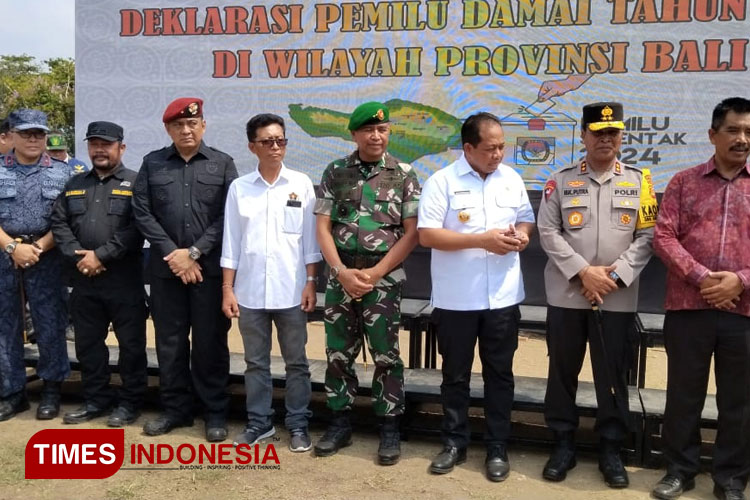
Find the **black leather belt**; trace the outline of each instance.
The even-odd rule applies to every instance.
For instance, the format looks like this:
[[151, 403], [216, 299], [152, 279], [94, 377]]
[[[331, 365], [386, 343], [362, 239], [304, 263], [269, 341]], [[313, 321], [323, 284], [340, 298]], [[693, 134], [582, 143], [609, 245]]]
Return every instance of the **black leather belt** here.
[[383, 258], [385, 254], [358, 254], [343, 252], [339, 252], [339, 256], [343, 264], [348, 268], [363, 269], [372, 267], [378, 263]]

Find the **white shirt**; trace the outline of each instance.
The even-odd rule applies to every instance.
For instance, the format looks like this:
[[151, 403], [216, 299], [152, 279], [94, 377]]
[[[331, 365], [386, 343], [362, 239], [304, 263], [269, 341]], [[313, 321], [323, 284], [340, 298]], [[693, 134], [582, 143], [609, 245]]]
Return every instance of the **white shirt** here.
[[[534, 214], [522, 179], [511, 167], [501, 164], [498, 169], [483, 180], [471, 167], [463, 155], [460, 159], [433, 174], [424, 184], [419, 203], [418, 228], [442, 228], [461, 233], [482, 233], [493, 228], [504, 230], [511, 224], [534, 221]], [[505, 255], [495, 254], [482, 249], [475, 248], [455, 251], [444, 251], [432, 249], [431, 268], [432, 286], [432, 306], [444, 309], [468, 311], [503, 308], [520, 303], [525, 298], [519, 252], [510, 252]]]
[[283, 165], [274, 184], [267, 183], [257, 170], [239, 178], [230, 185], [226, 201], [222, 253], [220, 263], [222, 267], [236, 270], [234, 290], [238, 303], [245, 308], [256, 309], [283, 309], [300, 305], [302, 292], [306, 282], [306, 264], [315, 263], [322, 259], [315, 233], [315, 217], [313, 213], [315, 198], [313, 184], [305, 174], [291, 170]]

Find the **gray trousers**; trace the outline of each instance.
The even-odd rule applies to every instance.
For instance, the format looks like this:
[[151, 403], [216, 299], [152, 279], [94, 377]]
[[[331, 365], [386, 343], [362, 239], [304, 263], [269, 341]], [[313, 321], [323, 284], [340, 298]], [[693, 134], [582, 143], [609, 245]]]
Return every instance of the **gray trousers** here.
[[270, 355], [272, 344], [272, 321], [276, 325], [278, 341], [285, 364], [286, 377], [285, 404], [286, 410], [285, 423], [286, 429], [306, 428], [312, 413], [308, 408], [311, 394], [310, 371], [305, 349], [307, 338], [307, 316], [298, 305], [291, 308], [278, 310], [251, 309], [240, 307], [239, 327], [243, 340], [246, 365], [245, 375], [246, 403], [249, 424], [264, 427], [271, 426], [274, 413], [272, 406], [272, 381], [270, 369]]

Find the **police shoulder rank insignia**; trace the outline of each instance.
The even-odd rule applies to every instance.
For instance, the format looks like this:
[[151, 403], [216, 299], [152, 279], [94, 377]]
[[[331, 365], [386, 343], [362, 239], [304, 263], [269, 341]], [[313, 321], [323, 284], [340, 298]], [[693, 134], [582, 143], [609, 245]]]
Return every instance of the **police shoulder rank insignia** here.
[[620, 175], [622, 172], [622, 167], [619, 161], [617, 161], [616, 163], [615, 161], [614, 172], [616, 175]]
[[642, 175], [638, 215], [638, 219], [636, 223], [636, 229], [641, 229], [653, 227], [655, 225], [658, 213], [657, 202], [653, 186], [651, 174], [649, 169], [642, 169]]
[[582, 161], [580, 165], [580, 174], [584, 174], [587, 173], [587, 166], [585, 161]]
[[572, 211], [568, 216], [568, 222], [570, 226], [577, 227], [582, 225], [583, 221], [583, 217], [582, 213], [577, 211]]
[[470, 219], [470, 215], [468, 211], [461, 210], [458, 214], [458, 220], [463, 223], [467, 223]]
[[546, 182], [546, 183], [543, 190], [545, 198], [548, 201], [551, 196], [555, 190], [556, 188], [556, 181], [555, 181], [551, 179]]

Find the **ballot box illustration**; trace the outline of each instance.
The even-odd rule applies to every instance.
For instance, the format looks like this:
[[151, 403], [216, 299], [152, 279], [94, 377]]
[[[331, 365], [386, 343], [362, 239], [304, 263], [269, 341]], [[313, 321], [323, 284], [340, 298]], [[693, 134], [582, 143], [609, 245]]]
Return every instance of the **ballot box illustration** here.
[[575, 157], [576, 133], [577, 120], [564, 113], [551, 110], [551, 106], [546, 109], [533, 109], [531, 105], [515, 113], [510, 114], [501, 119], [506, 141], [506, 152], [503, 162], [515, 168], [523, 178], [527, 187], [541, 189], [550, 174], [556, 170], [572, 163]]

